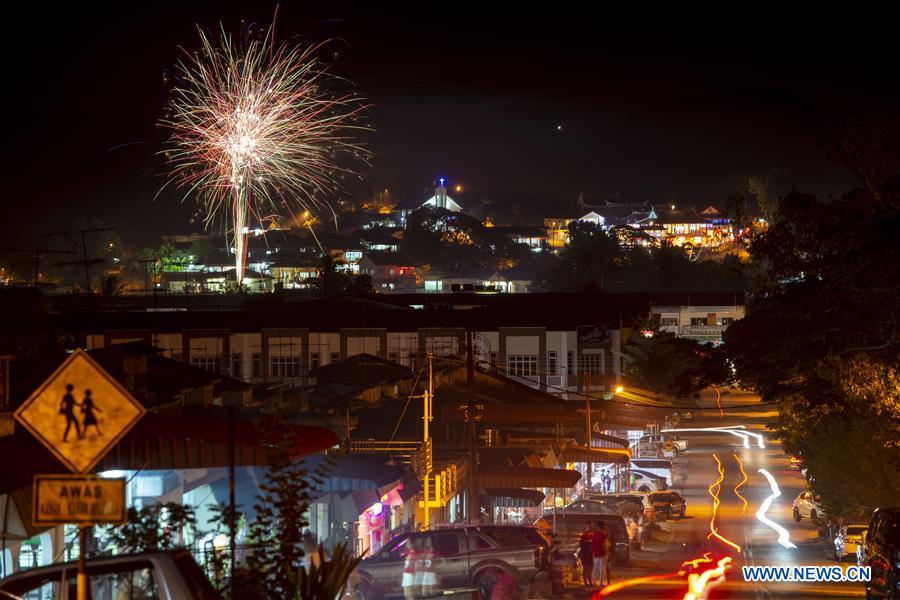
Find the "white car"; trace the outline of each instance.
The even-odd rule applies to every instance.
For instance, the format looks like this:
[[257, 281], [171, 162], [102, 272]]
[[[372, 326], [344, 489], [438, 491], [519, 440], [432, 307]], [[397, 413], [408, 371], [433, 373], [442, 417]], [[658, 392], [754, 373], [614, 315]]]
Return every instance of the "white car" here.
[[819, 498], [813, 496], [812, 492], [802, 492], [793, 500], [793, 514], [794, 520], [799, 522], [801, 518], [806, 517], [815, 520], [825, 515], [825, 513], [819, 503]]
[[844, 525], [839, 531], [834, 541], [834, 552], [835, 558], [838, 562], [842, 561], [847, 557], [853, 560], [857, 560], [860, 553], [860, 546], [862, 545], [867, 529], [867, 525]]
[[653, 475], [665, 478], [667, 485], [671, 488], [674, 484], [672, 474], [673, 466], [671, 460], [665, 459], [639, 458], [633, 458], [631, 461], [631, 468], [648, 472]]
[[665, 478], [643, 470], [632, 468], [630, 472], [632, 479], [631, 489], [641, 492], [648, 492], [663, 491], [668, 488]]

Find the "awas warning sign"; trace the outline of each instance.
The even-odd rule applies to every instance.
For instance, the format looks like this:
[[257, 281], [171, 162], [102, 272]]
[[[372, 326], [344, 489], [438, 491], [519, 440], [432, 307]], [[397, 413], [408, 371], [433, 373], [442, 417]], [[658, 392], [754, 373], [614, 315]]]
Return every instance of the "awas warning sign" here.
[[36, 475], [34, 479], [34, 491], [33, 518], [34, 524], [52, 525], [65, 523], [72, 524], [121, 523], [126, 520], [125, 491], [125, 478], [108, 479], [90, 475]]

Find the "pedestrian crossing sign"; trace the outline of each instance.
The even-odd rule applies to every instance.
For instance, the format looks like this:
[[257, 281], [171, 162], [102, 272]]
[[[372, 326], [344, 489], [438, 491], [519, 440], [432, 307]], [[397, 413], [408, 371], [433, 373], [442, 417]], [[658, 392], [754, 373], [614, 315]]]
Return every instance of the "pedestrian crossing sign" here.
[[136, 399], [84, 351], [79, 348], [63, 362], [25, 402], [15, 413], [15, 420], [29, 431], [61, 462], [72, 472], [82, 474], [90, 472], [136, 423], [146, 411]]

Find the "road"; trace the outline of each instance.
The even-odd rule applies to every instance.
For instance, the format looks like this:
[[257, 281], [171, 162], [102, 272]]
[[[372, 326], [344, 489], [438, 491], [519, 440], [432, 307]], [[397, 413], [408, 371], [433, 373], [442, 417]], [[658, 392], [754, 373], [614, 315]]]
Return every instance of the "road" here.
[[[856, 598], [865, 596], [862, 583], [843, 583], [745, 582], [740, 568], [746, 565], [838, 565], [829, 558], [813, 524], [807, 518], [796, 524], [792, 518], [791, 505], [794, 497], [807, 488], [799, 472], [790, 468], [788, 458], [765, 426], [777, 416], [772, 407], [759, 405], [759, 398], [752, 393], [732, 391], [723, 396], [722, 403], [729, 408], [723, 418], [716, 407], [714, 393], [705, 394], [701, 400], [704, 409], [693, 411], [695, 419], [681, 422], [680, 428], [745, 426], [749, 432], [763, 434], [765, 449], [758, 448], [755, 438], [748, 437], [749, 448], [745, 448], [742, 436], [721, 432], [685, 432], [680, 436], [688, 439], [689, 449], [675, 460], [674, 486], [687, 500], [687, 517], [666, 522], [645, 551], [636, 553], [635, 568], [613, 572], [613, 584], [628, 584], [617, 590], [607, 589], [602, 598], [736, 598], [771, 599]], [[722, 582], [714, 588], [697, 584], [707, 595], [687, 596], [689, 582], [682, 562], [703, 557], [707, 551], [712, 562], [698, 562], [698, 573], [714, 567], [719, 559], [731, 557]], [[780, 489], [781, 495], [773, 500], [765, 516], [785, 529], [789, 539], [781, 539], [792, 548], [779, 544], [779, 533], [755, 517], [762, 503], [774, 493], [771, 485], [760, 469], [766, 469]], [[739, 550], [716, 538], [707, 542], [714, 503], [710, 488], [720, 477], [716, 457], [721, 464], [722, 480], [718, 487], [720, 503], [714, 523], [720, 536], [735, 545]], [[734, 489], [743, 480], [742, 467], [748, 478], [737, 490], [747, 501], [746, 508]], [[705, 577], [716, 581], [715, 572]], [[576, 592], [576, 597], [589, 595]]]

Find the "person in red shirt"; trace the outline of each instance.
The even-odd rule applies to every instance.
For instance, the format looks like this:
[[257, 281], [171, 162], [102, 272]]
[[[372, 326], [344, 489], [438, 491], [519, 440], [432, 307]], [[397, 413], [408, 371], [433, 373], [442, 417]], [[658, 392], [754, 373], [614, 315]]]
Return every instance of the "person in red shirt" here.
[[[609, 573], [607, 569], [607, 564], [609, 557], [609, 536], [606, 524], [600, 523], [592, 534], [591, 545], [593, 560], [592, 578], [593, 584], [603, 587], [609, 583]], [[606, 583], [603, 582], [605, 577]]]
[[593, 556], [591, 548], [593, 532], [593, 522], [587, 522], [585, 531], [581, 535], [579, 540], [577, 553], [581, 566], [583, 582], [585, 586], [590, 587], [592, 584], [591, 578], [593, 565]]

